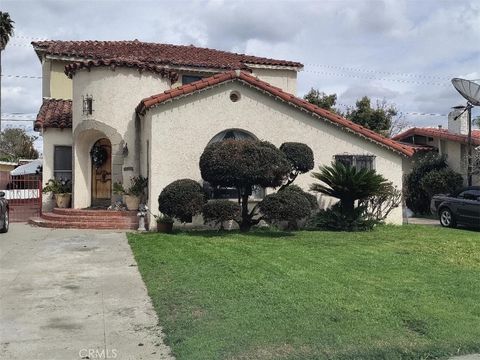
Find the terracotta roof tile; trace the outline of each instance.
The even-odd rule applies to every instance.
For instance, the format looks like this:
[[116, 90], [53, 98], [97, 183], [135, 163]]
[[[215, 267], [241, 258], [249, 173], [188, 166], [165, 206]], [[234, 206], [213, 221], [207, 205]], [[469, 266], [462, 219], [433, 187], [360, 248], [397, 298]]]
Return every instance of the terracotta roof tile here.
[[[453, 141], [460, 142], [466, 144], [468, 143], [468, 135], [457, 134], [450, 132], [446, 129], [430, 128], [418, 128], [414, 127], [414, 128], [409, 129], [404, 132], [397, 135], [393, 137], [394, 140], [398, 140], [400, 141], [414, 135], [424, 136], [438, 138]], [[480, 130], [472, 130], [472, 145], [480, 145]]]
[[260, 57], [192, 46], [188, 46], [142, 42], [137, 40], [131, 41], [45, 41], [31, 42], [38, 54], [43, 54], [94, 60], [104, 60], [121, 59], [124, 63], [132, 62], [147, 63], [162, 66], [187, 66], [203, 68], [226, 69], [248, 69], [248, 64], [272, 66], [285, 66], [299, 68], [303, 67], [302, 63], [297, 62]]
[[[244, 71], [237, 70], [218, 74], [209, 78], [205, 78], [190, 84], [196, 86], [184, 86], [170, 92], [166, 92], [143, 99], [137, 107], [137, 112], [143, 114], [150, 108], [179, 96], [193, 93], [201, 89], [209, 87], [235, 79], [241, 81], [265, 91], [283, 100], [288, 103], [308, 111], [325, 119], [331, 123], [342, 127], [397, 152], [407, 156], [412, 156], [418, 149], [385, 137], [371, 130], [367, 129], [344, 118], [338, 115], [316, 106], [302, 99], [296, 97], [255, 77]], [[182, 93], [178, 90], [184, 90]]]
[[95, 67], [108, 66], [112, 68], [119, 67], [134, 67], [140, 70], [154, 72], [159, 74], [163, 77], [169, 79], [171, 83], [175, 83], [178, 80], [179, 76], [177, 72], [171, 69], [167, 69], [163, 66], [157, 65], [151, 63], [143, 62], [126, 58], [116, 58], [112, 59], [97, 59], [93, 60], [77, 61], [69, 64], [65, 66], [65, 73], [68, 77], [72, 78], [76, 71], [85, 68], [89, 69]]
[[72, 100], [50, 99], [44, 98], [43, 103], [40, 109], [35, 122], [34, 123], [34, 130], [38, 131], [43, 128], [72, 128]]

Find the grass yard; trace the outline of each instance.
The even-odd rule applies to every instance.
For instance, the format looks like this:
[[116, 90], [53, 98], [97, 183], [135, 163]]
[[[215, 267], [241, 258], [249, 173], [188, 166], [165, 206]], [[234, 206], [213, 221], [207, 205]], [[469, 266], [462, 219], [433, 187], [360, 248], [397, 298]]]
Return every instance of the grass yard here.
[[401, 227], [386, 226], [367, 233], [301, 232], [290, 233], [258, 231], [245, 235], [237, 233], [191, 232], [172, 235], [158, 234], [128, 234], [129, 241], [170, 346], [178, 360], [247, 359], [419, 359], [445, 358], [452, 354], [480, 352], [480, 232], [410, 225]]

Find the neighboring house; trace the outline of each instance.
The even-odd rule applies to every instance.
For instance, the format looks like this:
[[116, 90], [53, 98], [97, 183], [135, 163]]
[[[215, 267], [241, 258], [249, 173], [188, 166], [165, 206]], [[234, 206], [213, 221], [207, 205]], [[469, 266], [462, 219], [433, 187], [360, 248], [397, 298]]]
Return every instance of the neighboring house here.
[[0, 190], [5, 190], [11, 180], [10, 175], [10, 171], [14, 169], [18, 166], [18, 163], [16, 162], [0, 161]]
[[[229, 138], [256, 138], [269, 141], [278, 146], [287, 141], [304, 142], [314, 150], [315, 167], [331, 163], [335, 158], [350, 162], [358, 167], [374, 168], [401, 190], [402, 176], [417, 148], [387, 138], [296, 97], [297, 74], [304, 66], [297, 62], [270, 59], [188, 46], [179, 46], [128, 41], [107, 42], [93, 41], [43, 41], [32, 43], [42, 64], [44, 101], [35, 123], [35, 129], [43, 134], [44, 182], [52, 177], [71, 177], [73, 182], [73, 208], [85, 208], [96, 205], [106, 206], [112, 202], [112, 183], [119, 182], [128, 185], [132, 177], [140, 174], [149, 178], [148, 205], [156, 213], [158, 194], [169, 182], [182, 178], [190, 178], [200, 181], [199, 159], [204, 149], [209, 143]], [[296, 183], [306, 189], [314, 181], [309, 173], [297, 177]], [[387, 220], [394, 223], [402, 223], [402, 209], [396, 209]], [[97, 166], [92, 165], [92, 155], [97, 161]], [[256, 195], [260, 197], [265, 193], [260, 190]]]
[[[440, 126], [437, 128], [411, 128], [393, 137], [393, 139], [404, 143], [419, 146], [423, 146], [446, 156], [447, 163], [453, 170], [463, 175], [466, 180], [467, 172], [468, 136], [468, 120], [466, 111], [461, 115], [464, 108], [460, 106], [454, 107], [452, 112], [448, 116], [448, 128], [445, 129]], [[480, 151], [476, 148], [480, 146], [480, 130], [472, 130], [472, 151]], [[480, 185], [480, 176], [473, 176], [473, 185]]]

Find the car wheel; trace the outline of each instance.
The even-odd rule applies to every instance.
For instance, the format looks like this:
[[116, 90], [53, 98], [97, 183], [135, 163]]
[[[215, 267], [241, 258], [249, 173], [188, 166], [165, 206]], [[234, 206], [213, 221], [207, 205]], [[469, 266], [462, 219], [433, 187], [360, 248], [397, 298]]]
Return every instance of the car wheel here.
[[7, 210], [4, 215], [3, 222], [3, 226], [0, 230], [0, 233], [4, 233], [8, 232], [9, 226], [9, 211]]
[[445, 208], [440, 211], [440, 224], [444, 227], [449, 227], [451, 228], [456, 226], [456, 223], [453, 215], [450, 209], [446, 208]]

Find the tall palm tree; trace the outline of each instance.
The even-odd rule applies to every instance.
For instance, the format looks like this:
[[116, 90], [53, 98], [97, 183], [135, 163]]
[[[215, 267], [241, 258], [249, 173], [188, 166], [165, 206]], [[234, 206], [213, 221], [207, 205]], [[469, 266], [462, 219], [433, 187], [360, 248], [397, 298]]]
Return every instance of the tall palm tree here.
[[387, 180], [381, 175], [372, 170], [362, 169], [358, 170], [354, 167], [343, 164], [339, 162], [334, 162], [329, 166], [321, 166], [318, 173], [312, 173], [313, 177], [323, 183], [316, 183], [311, 185], [310, 189], [315, 192], [319, 192], [323, 194], [337, 198], [340, 200], [341, 207], [343, 212], [348, 215], [353, 215], [354, 211], [354, 205], [356, 200], [364, 200], [374, 195], [388, 184]]
[[9, 13], [5, 12], [0, 12], [0, 132], [1, 130], [1, 76], [2, 72], [1, 63], [1, 55], [6, 46], [14, 32], [14, 26], [13, 28], [14, 21], [10, 17]]

